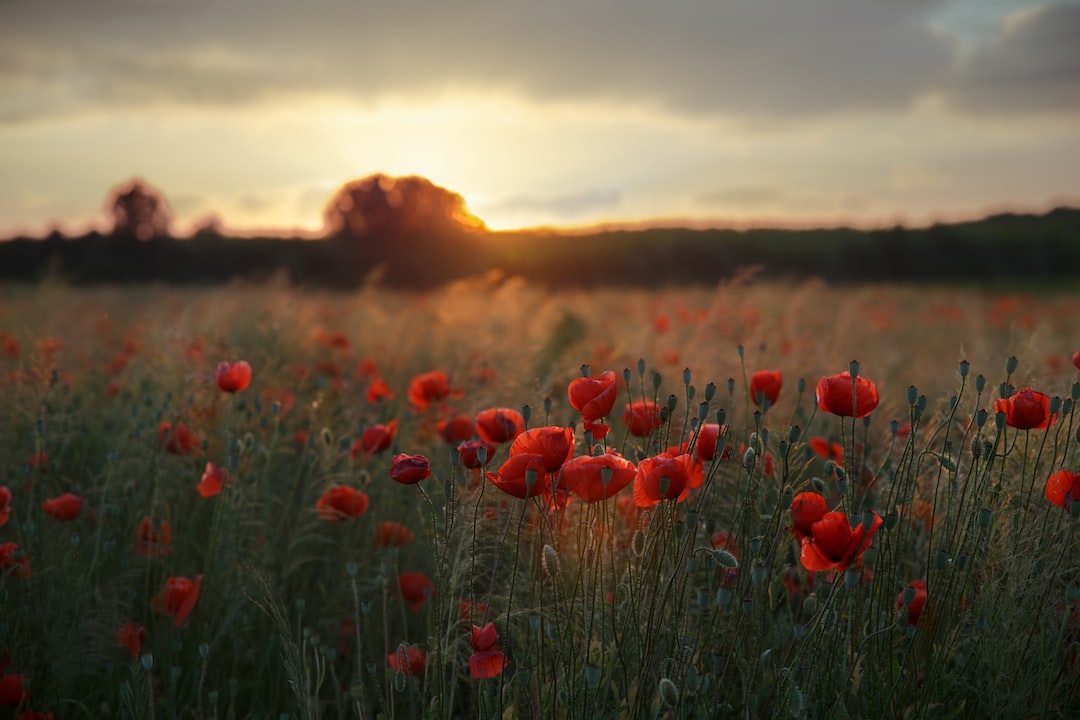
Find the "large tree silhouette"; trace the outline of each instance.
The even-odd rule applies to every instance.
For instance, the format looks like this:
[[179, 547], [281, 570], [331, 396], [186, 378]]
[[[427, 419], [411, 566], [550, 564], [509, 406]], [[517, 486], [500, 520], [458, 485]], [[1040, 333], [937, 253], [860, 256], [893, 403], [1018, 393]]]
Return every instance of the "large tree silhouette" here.
[[163, 194], [140, 178], [134, 178], [126, 183], [116, 187], [110, 192], [106, 204], [106, 209], [113, 221], [113, 231], [116, 236], [136, 239], [140, 241], [147, 241], [169, 235], [173, 216]]
[[376, 174], [346, 183], [331, 198], [324, 211], [324, 220], [327, 233], [332, 236], [371, 237], [391, 238], [420, 233], [484, 229], [483, 222], [467, 211], [462, 197], [419, 176], [393, 177], [382, 174]]

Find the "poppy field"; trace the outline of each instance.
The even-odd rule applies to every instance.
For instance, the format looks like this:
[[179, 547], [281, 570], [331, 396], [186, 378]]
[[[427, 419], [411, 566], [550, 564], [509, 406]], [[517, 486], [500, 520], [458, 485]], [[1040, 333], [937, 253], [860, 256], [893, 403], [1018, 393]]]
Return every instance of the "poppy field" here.
[[940, 286], [832, 286], [737, 279], [717, 287], [660, 291], [600, 289], [550, 293], [521, 280], [489, 276], [415, 294], [368, 286], [348, 295], [239, 284], [216, 289], [3, 287], [0, 296], [0, 718], [946, 718], [1073, 718], [1080, 711], [1080, 297], [1066, 293], [1031, 294]]

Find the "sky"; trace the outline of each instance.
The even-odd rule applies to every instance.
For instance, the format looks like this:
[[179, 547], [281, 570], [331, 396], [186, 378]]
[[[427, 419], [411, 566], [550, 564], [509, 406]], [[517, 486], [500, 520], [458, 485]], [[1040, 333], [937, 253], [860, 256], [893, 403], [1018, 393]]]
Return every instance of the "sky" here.
[[110, 189], [138, 176], [166, 195], [180, 233], [215, 218], [232, 232], [319, 232], [326, 201], [343, 182], [373, 174], [420, 175], [463, 196], [469, 209], [494, 229], [641, 223], [719, 226], [922, 225], [1006, 211], [1041, 212], [1058, 205], [1080, 205], [1080, 0], [452, 0], [0, 0], [0, 237], [108, 227], [105, 205]]

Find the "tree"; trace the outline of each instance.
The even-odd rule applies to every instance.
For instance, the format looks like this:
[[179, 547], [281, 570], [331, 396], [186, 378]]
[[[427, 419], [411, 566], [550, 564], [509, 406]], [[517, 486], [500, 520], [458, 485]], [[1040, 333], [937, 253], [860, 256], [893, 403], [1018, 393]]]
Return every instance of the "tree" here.
[[462, 197], [419, 176], [409, 176], [396, 178], [381, 174], [377, 174], [346, 183], [332, 196], [324, 211], [324, 220], [327, 233], [332, 236], [346, 235], [358, 238], [369, 236], [391, 237], [431, 232], [473, 230], [483, 230], [484, 223], [467, 211]]
[[114, 234], [145, 241], [168, 236], [173, 216], [163, 194], [140, 178], [134, 178], [125, 184], [111, 190], [106, 203], [106, 209], [114, 221]]

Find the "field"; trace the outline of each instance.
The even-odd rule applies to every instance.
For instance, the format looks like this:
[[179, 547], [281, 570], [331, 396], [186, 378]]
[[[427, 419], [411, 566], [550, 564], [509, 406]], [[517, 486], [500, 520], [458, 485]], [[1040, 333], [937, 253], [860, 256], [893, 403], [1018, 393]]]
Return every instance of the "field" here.
[[344, 295], [273, 285], [184, 290], [155, 287], [76, 289], [56, 284], [0, 287], [0, 716], [70, 718], [849, 718], [1073, 718], [1080, 715], [1080, 462], [1075, 404], [1080, 397], [1080, 298], [1074, 294], [1001, 293], [944, 286], [828, 286], [737, 280], [710, 289], [548, 291], [494, 274], [419, 294], [369, 287]]

